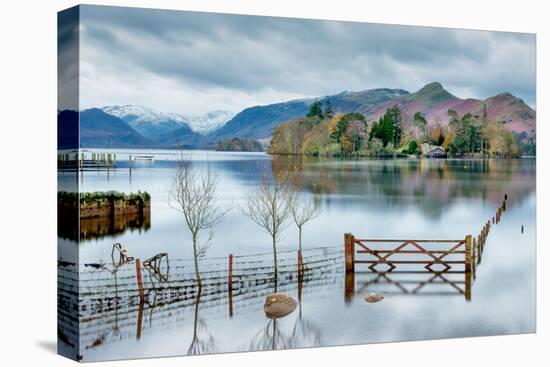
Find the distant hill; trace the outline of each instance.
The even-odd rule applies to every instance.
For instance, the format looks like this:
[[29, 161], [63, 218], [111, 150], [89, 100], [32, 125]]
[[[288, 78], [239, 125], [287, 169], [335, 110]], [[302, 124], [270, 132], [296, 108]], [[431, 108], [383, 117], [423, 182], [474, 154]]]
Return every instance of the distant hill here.
[[369, 121], [376, 120], [391, 106], [396, 105], [401, 109], [405, 128], [410, 128], [414, 113], [419, 112], [424, 113], [429, 125], [439, 123], [445, 126], [449, 123], [448, 110], [453, 109], [460, 115], [471, 113], [482, 117], [485, 109], [487, 121], [506, 121], [505, 125], [509, 130], [519, 134], [524, 133], [531, 135], [536, 126], [536, 112], [520, 99], [508, 93], [503, 93], [485, 100], [470, 99], [462, 99], [450, 94], [439, 82], [434, 82], [425, 86], [416, 92], [394, 98], [375, 107], [367, 117]]
[[235, 113], [225, 110], [221, 110], [217, 109], [206, 113], [202, 115], [194, 116], [183, 116], [184, 120], [194, 132], [201, 133], [199, 134], [205, 135], [214, 131], [222, 127], [235, 116]]
[[171, 148], [195, 148], [202, 147], [206, 144], [204, 136], [195, 132], [187, 125], [183, 125], [183, 126], [173, 131], [166, 132], [157, 139], [158, 143], [164, 147]]
[[[520, 99], [508, 93], [502, 93], [484, 100], [468, 98], [464, 99], [456, 97], [446, 90], [437, 82], [433, 82], [413, 93], [400, 89], [379, 88], [355, 92], [344, 92], [334, 95], [283, 102], [267, 105], [246, 108], [234, 116], [231, 112], [219, 110], [213, 111], [201, 117], [186, 117], [182, 115], [158, 112], [146, 107], [132, 105], [118, 106], [107, 106], [102, 109], [92, 109], [81, 112], [81, 134], [82, 143], [89, 147], [99, 144], [103, 146], [136, 147], [155, 146], [153, 147], [216, 148], [219, 142], [237, 138], [267, 141], [271, 138], [274, 128], [288, 121], [305, 116], [314, 102], [321, 101], [324, 106], [330, 101], [333, 111], [347, 113], [358, 112], [364, 115], [369, 123], [379, 119], [391, 106], [398, 105], [403, 115], [403, 126], [405, 130], [412, 128], [413, 115], [417, 112], [423, 112], [429, 125], [440, 124], [445, 127], [448, 123], [448, 110], [453, 109], [461, 116], [469, 112], [475, 115], [486, 117], [487, 121], [495, 121], [504, 122], [505, 127], [523, 139], [534, 137], [536, 127], [536, 112]], [[71, 112], [60, 112], [60, 124], [67, 124]], [[60, 131], [60, 145], [67, 144], [68, 135]]]
[[80, 147], [85, 148], [115, 148], [138, 147], [152, 147], [153, 143], [129, 126], [126, 122], [115, 116], [106, 113], [100, 109], [96, 108], [80, 111]]
[[352, 112], [356, 111], [367, 113], [378, 104], [388, 101], [396, 97], [408, 94], [407, 91], [400, 89], [375, 89], [357, 92], [345, 92], [335, 95], [309, 99], [295, 100], [262, 106], [256, 106], [245, 109], [239, 113], [223, 127], [206, 136], [206, 142], [211, 144], [216, 143], [220, 140], [236, 137], [251, 139], [264, 139], [272, 136], [273, 128], [284, 122], [305, 115], [309, 109], [312, 103], [319, 100], [324, 101], [330, 101], [335, 111]]
[[378, 118], [385, 113], [386, 109], [396, 104], [402, 110], [404, 122], [411, 121], [415, 112], [422, 112], [428, 121], [433, 123], [438, 122], [446, 125], [448, 120], [448, 109], [454, 109], [460, 116], [469, 112], [479, 104], [479, 101], [474, 99], [461, 99], [453, 95], [443, 88], [439, 82], [434, 82], [426, 85], [416, 92], [403, 96], [398, 97], [384, 103], [380, 104], [373, 109], [368, 117], [369, 120]]
[[171, 114], [159, 112], [142, 106], [132, 105], [124, 105], [122, 106], [106, 106], [102, 108], [103, 111], [109, 114], [117, 117], [124, 121], [131, 127], [145, 137], [152, 141], [157, 141], [162, 135], [186, 125], [186, 124], [179, 116]]
[[102, 107], [102, 111], [120, 118], [145, 137], [157, 143], [162, 143], [162, 138], [182, 127], [185, 131], [190, 130], [199, 134], [206, 134], [215, 130], [222, 126], [234, 116], [233, 112], [222, 110], [215, 110], [199, 116], [185, 116], [180, 114], [160, 112], [147, 107], [136, 105], [115, 105]]
[[[518, 157], [522, 155], [533, 155], [535, 151], [536, 112], [521, 100], [508, 93], [503, 93], [485, 100], [463, 99], [456, 97], [443, 88], [440, 83], [435, 82], [427, 85], [416, 92], [404, 94], [370, 106], [360, 104], [343, 108], [338, 106], [338, 100], [332, 104], [332, 113], [327, 113], [319, 103], [313, 104], [306, 115], [281, 124], [274, 129], [268, 153], [285, 155], [323, 155], [376, 156], [415, 155], [419, 153], [418, 146], [425, 143], [440, 146], [446, 154], [452, 157], [473, 156], [509, 157]], [[421, 117], [414, 118], [418, 111]], [[457, 113], [449, 114], [450, 109]], [[351, 107], [354, 111], [344, 110]]]
[[532, 136], [536, 129], [536, 112], [522, 100], [509, 93], [502, 93], [480, 102], [472, 111], [473, 114], [483, 116], [484, 104], [487, 114], [488, 121], [501, 121], [510, 130], [518, 134], [524, 133], [530, 136]]

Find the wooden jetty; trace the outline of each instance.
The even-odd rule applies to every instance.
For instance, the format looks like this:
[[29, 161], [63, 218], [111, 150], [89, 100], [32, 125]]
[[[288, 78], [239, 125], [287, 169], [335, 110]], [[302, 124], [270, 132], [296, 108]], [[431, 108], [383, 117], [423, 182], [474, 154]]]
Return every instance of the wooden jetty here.
[[83, 150], [75, 151], [58, 152], [58, 170], [69, 170], [88, 171], [107, 170], [116, 169], [117, 163], [117, 158], [115, 153], [109, 152], [92, 152]]

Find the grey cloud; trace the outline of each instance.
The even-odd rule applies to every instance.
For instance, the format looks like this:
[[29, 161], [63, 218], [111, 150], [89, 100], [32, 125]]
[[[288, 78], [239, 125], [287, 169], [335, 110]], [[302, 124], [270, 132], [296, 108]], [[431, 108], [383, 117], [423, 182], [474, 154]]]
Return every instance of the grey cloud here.
[[[110, 7], [83, 6], [81, 16], [83, 27], [81, 48], [91, 69], [103, 78], [122, 78], [139, 87], [140, 80], [152, 75], [173, 81], [181, 90], [191, 94], [196, 91], [206, 95], [229, 93], [248, 95], [247, 103], [269, 103], [268, 96], [313, 96], [378, 87], [401, 87], [413, 91], [436, 79], [451, 91], [456, 90], [466, 94], [459, 96], [483, 98], [505, 91], [511, 92], [532, 105], [535, 99], [535, 39], [534, 35], [420, 27], [235, 15]], [[157, 102], [152, 95], [143, 94], [142, 101], [126, 101], [130, 103], [141, 103], [156, 107]], [[211, 109], [221, 108], [239, 109], [246, 106], [219, 106], [226, 98], [211, 101]], [[193, 101], [182, 101], [173, 107], [174, 112], [185, 112]], [[84, 95], [91, 95], [94, 91], [89, 89]]]

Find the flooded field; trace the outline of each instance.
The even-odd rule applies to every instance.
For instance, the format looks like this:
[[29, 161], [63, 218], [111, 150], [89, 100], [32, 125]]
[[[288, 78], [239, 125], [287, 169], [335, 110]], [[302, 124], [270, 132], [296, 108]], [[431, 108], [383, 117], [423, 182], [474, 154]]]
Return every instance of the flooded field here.
[[[151, 196], [150, 218], [128, 217], [115, 221], [87, 220], [78, 232], [68, 226], [60, 226], [59, 253], [65, 255], [59, 266], [59, 301], [65, 308], [78, 308], [79, 320], [60, 315], [60, 344], [70, 349], [69, 340], [77, 334], [83, 361], [308, 347], [535, 332], [535, 160], [379, 160], [295, 159], [271, 157], [262, 153], [229, 153], [194, 151], [185, 155], [198, 170], [211, 169], [220, 180], [217, 190], [221, 205], [231, 209], [214, 229], [214, 238], [200, 266], [207, 284], [200, 290], [194, 286], [191, 239], [181, 215], [169, 205], [167, 190], [179, 156], [172, 151], [117, 151], [117, 169], [58, 173], [59, 187], [70, 192], [78, 183], [82, 192], [115, 190], [127, 193], [146, 190]], [[357, 264], [352, 290], [344, 270], [344, 233], [351, 233], [358, 238], [393, 239], [463, 239], [468, 235], [476, 236], [484, 224], [494, 216], [507, 194], [507, 208], [498, 225], [492, 225], [468, 300], [464, 293], [464, 275], [448, 273], [442, 278], [429, 273], [409, 274], [371, 272], [365, 264]], [[272, 276], [271, 237], [242, 213], [247, 196], [261, 184], [261, 171], [274, 176], [291, 167], [299, 172], [301, 195], [319, 203], [320, 215], [303, 227], [303, 274], [299, 278], [297, 265], [298, 233], [292, 222], [284, 231], [278, 246], [280, 271], [278, 288], [298, 301], [297, 310], [280, 319], [267, 318], [263, 308], [265, 296], [273, 291]], [[159, 266], [160, 273], [143, 271], [146, 302], [140, 302], [136, 284], [136, 266], [134, 260], [119, 264], [112, 259], [113, 243], [120, 243], [131, 257], [143, 261], [159, 254], [167, 254], [167, 261]], [[382, 294], [385, 299], [376, 303], [365, 302], [364, 297], [371, 292]], [[138, 154], [153, 156], [152, 160], [128, 163], [128, 156]], [[233, 260], [231, 295], [228, 286], [229, 254]]]

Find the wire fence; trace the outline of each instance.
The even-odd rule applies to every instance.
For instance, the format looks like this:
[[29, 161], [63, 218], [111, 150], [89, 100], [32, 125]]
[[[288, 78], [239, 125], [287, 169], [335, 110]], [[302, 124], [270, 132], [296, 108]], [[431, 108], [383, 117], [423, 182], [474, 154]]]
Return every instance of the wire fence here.
[[[159, 302], [170, 303], [194, 299], [199, 289], [198, 283], [192, 265], [193, 259], [167, 259], [164, 267], [153, 269], [141, 265], [143, 276], [141, 288], [137, 279], [136, 261], [126, 261], [121, 266], [97, 262], [91, 262], [81, 265], [61, 261], [58, 265], [58, 301], [62, 309], [68, 310], [67, 316], [72, 316], [76, 310], [79, 317], [90, 317], [121, 307], [137, 305], [141, 302], [140, 287], [147, 302]], [[211, 298], [231, 292], [234, 298], [266, 289], [272, 289], [275, 282], [272, 253], [258, 253], [238, 256], [233, 256], [232, 272], [228, 258], [205, 258], [200, 260], [201, 292], [201, 302], [206, 302]], [[325, 273], [334, 273], [342, 270], [343, 254], [341, 247], [321, 247], [305, 250], [300, 271], [302, 281], [307, 282], [322, 278]], [[277, 287], [298, 282], [299, 263], [297, 251], [280, 251], [278, 265]]]
[[[142, 289], [144, 294], [141, 299], [137, 271], [136, 260], [130, 258], [121, 264], [114, 260], [112, 264], [100, 262], [89, 262], [82, 264], [58, 261], [58, 333], [61, 339], [71, 341], [80, 340], [81, 345], [92, 347], [102, 338], [109, 336], [117, 339], [135, 337], [137, 330], [147, 330], [143, 323], [159, 328], [173, 328], [185, 321], [184, 315], [191, 313], [199, 301], [201, 310], [211, 315], [218, 313], [247, 313], [252, 308], [257, 309], [264, 300], [264, 296], [273, 292], [275, 281], [272, 254], [266, 252], [233, 256], [231, 266], [229, 257], [202, 258], [200, 262], [201, 274], [200, 297], [198, 283], [192, 269], [193, 259], [169, 259], [161, 269], [151, 269], [140, 264], [139, 269], [143, 268]], [[277, 291], [288, 292], [298, 288], [299, 298], [304, 288], [306, 294], [322, 287], [340, 285], [343, 271], [343, 254], [341, 246], [306, 249], [300, 260], [297, 251], [279, 251]], [[166, 277], [159, 277], [157, 271], [166, 272]]]

